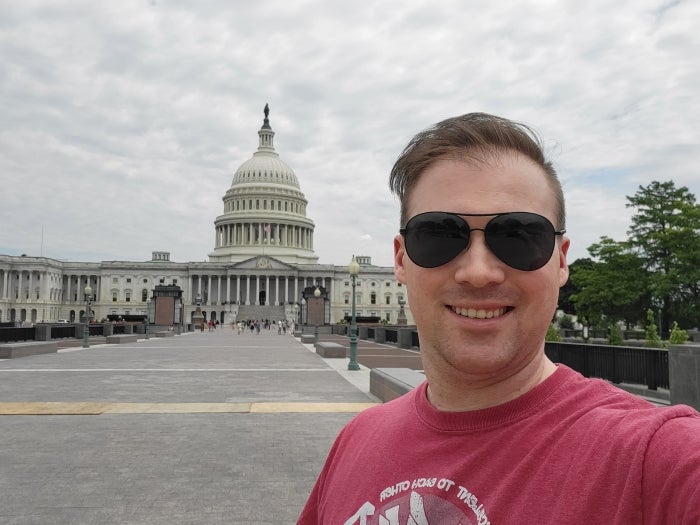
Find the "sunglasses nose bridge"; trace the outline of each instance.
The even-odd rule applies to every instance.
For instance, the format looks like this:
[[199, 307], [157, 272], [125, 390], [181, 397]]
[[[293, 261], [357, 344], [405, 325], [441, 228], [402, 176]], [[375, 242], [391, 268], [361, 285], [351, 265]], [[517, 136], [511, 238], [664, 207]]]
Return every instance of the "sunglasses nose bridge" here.
[[[454, 257], [464, 257], [466, 253], [474, 251], [474, 243], [475, 239], [479, 239], [475, 241], [481, 245], [477, 250], [483, 249], [487, 254], [491, 255], [492, 253], [486, 241], [486, 230], [483, 228], [473, 228], [467, 227], [468, 235], [466, 244], [462, 250]], [[480, 234], [478, 233], [475, 236], [474, 232], [481, 232]]]
[[479, 288], [496, 283], [501, 283], [505, 277], [502, 261], [493, 253], [486, 241], [486, 233], [484, 228], [473, 228], [466, 248], [455, 257], [454, 276], [455, 281], [459, 283], [468, 283], [473, 286]]

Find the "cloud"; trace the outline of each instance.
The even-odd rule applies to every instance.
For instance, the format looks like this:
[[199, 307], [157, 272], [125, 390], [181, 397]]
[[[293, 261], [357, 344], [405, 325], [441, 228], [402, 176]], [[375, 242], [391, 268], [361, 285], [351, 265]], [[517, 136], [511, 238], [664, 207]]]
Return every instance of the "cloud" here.
[[525, 122], [540, 131], [563, 181], [569, 209], [568, 231], [572, 238], [571, 260], [587, 255], [586, 247], [603, 235], [624, 239], [631, 211], [625, 207], [625, 197], [653, 180], [673, 180], [698, 195], [700, 152], [693, 115], [700, 114], [700, 75], [695, 50], [700, 49], [700, 35], [692, 25], [700, 16], [697, 2], [604, 1], [434, 2], [411, 0], [357, 6], [349, 2], [229, 2], [210, 0], [196, 3], [129, 0], [117, 3], [29, 0], [0, 4], [0, 95], [3, 101], [0, 140], [0, 221], [0, 253], [28, 253], [72, 260], [147, 260], [152, 250], [169, 250], [175, 261], [204, 261], [214, 246], [213, 220], [223, 212], [222, 200], [236, 169], [256, 151], [263, 106], [269, 102], [277, 152], [294, 170], [309, 201], [308, 214], [315, 224], [315, 249], [322, 263], [346, 264], [353, 253], [372, 256], [375, 264], [392, 266], [392, 240], [398, 228], [398, 204], [388, 191], [387, 176], [396, 157], [413, 134], [444, 118], [471, 111], [487, 111]]

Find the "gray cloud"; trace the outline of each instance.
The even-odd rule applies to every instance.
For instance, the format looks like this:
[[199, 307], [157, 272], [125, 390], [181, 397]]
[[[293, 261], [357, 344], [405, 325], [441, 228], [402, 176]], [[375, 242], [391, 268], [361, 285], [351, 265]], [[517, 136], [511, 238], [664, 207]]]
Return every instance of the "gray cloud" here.
[[418, 0], [357, 5], [346, 1], [263, 2], [127, 0], [119, 3], [30, 0], [0, 4], [0, 95], [3, 101], [0, 155], [0, 253], [27, 253], [74, 260], [148, 260], [151, 250], [170, 250], [175, 261], [205, 260], [214, 243], [213, 224], [236, 169], [255, 152], [264, 103], [270, 103], [277, 152], [295, 171], [309, 202], [309, 214], [316, 224], [315, 248], [323, 263], [345, 264], [353, 253], [373, 256], [375, 264], [392, 265], [391, 242], [398, 228], [398, 204], [387, 190], [387, 175], [396, 157], [412, 134], [443, 118], [470, 111], [489, 111], [532, 124], [543, 136], [562, 178], [568, 202], [572, 260], [586, 255], [586, 247], [602, 235], [623, 238], [631, 216], [623, 197], [654, 180], [674, 180], [698, 195], [700, 152], [697, 135], [700, 35], [692, 25], [700, 16], [700, 5], [689, 1], [555, 2], [423, 2]]

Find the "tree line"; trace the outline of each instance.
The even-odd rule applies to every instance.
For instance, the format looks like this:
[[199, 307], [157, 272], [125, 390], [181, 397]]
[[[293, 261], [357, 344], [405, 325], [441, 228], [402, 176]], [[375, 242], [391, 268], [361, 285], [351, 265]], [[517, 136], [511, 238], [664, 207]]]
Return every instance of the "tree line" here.
[[687, 187], [676, 187], [673, 181], [661, 182], [655, 181], [646, 186], [640, 186], [634, 196], [626, 196], [626, 207], [635, 209], [626, 239], [620, 242], [604, 235], [587, 249], [591, 257], [578, 259], [570, 264], [570, 280], [560, 291], [559, 308], [567, 313], [576, 314], [579, 320], [597, 328], [608, 328], [622, 322], [629, 329], [647, 324], [648, 309], [653, 311], [662, 334], [669, 334], [674, 323], [685, 329], [698, 328], [700, 324], [700, 207]]

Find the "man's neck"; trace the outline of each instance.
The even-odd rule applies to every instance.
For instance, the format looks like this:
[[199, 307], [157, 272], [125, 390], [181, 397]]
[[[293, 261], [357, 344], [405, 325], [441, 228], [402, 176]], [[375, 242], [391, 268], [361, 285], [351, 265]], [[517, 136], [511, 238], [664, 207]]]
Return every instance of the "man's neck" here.
[[427, 368], [425, 372], [428, 382], [427, 394], [429, 402], [438, 410], [450, 412], [479, 410], [500, 405], [517, 398], [523, 395], [541, 383], [556, 371], [556, 365], [543, 355], [541, 358], [512, 373], [493, 377], [474, 377], [459, 373], [447, 375], [443, 374], [433, 374]]

